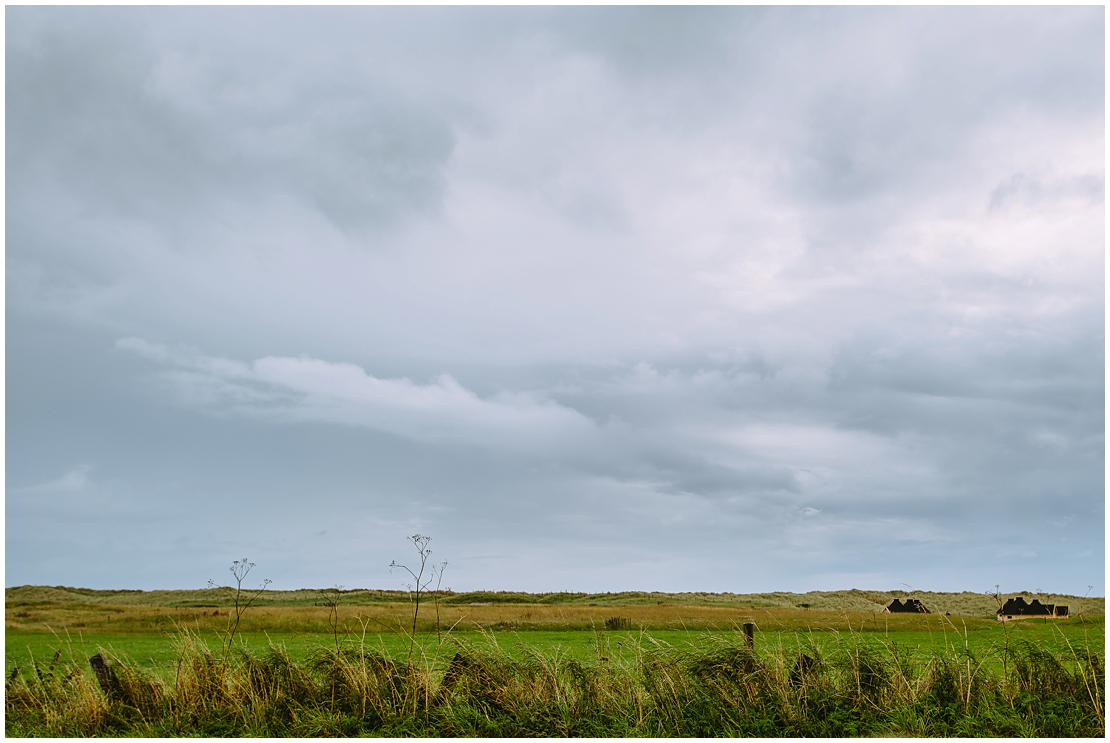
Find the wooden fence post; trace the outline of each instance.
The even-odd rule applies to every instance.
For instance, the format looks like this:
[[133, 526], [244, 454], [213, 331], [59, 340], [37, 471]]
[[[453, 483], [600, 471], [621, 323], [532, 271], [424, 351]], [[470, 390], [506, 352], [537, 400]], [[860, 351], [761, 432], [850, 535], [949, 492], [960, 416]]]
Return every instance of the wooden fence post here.
[[99, 653], [89, 658], [89, 661], [99, 685], [105, 695], [112, 699], [119, 698], [121, 696], [121, 685], [114, 668], [111, 667], [103, 655]]
[[745, 622], [743, 625], [743, 632], [746, 645], [750, 648], [754, 649], [754, 635], [755, 627], [753, 622]]

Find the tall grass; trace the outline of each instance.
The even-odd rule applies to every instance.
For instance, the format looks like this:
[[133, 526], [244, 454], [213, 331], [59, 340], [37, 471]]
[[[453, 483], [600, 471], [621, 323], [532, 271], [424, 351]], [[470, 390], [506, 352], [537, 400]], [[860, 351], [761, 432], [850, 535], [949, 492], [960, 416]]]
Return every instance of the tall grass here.
[[145, 672], [121, 658], [111, 659], [112, 680], [105, 692], [83, 657], [35, 662], [10, 674], [6, 684], [6, 734], [14, 736], [349, 736], [370, 734], [396, 736], [853, 736], [876, 735], [957, 736], [1104, 736], [1104, 656], [1076, 647], [1059, 654], [1019, 639], [978, 657], [965, 647], [925, 657], [893, 643], [878, 647], [849, 634], [823, 652], [814, 644], [800, 653], [780, 647], [756, 653], [735, 634], [714, 635], [681, 648], [658, 642], [645, 632], [635, 643], [598, 634], [596, 658], [587, 663], [561, 653], [530, 650], [514, 655], [500, 648], [494, 635], [479, 643], [448, 639], [432, 653], [404, 662], [364, 645], [322, 646], [304, 661], [295, 662], [276, 644], [257, 654], [241, 646], [222, 659], [187, 632], [180, 635], [172, 674]]

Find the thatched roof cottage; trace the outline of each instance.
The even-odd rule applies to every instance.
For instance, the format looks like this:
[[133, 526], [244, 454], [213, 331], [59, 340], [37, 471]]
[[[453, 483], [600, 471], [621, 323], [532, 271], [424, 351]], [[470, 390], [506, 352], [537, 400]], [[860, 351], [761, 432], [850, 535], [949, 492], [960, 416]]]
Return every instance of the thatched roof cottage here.
[[890, 605], [883, 610], [884, 613], [915, 613], [926, 614], [931, 613], [918, 599], [907, 599], [904, 604], [898, 599], [894, 599]]
[[1027, 603], [1023, 597], [1015, 597], [1006, 601], [1004, 605], [997, 611], [997, 620], [1005, 621], [1039, 617], [1056, 619], [1069, 617], [1069, 607], [1065, 605], [1041, 604], [1037, 598]]

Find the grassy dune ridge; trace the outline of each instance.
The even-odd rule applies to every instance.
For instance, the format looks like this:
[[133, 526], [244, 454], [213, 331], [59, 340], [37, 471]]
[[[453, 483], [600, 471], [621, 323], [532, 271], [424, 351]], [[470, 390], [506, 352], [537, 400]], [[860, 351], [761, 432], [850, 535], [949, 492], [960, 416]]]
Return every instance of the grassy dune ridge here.
[[[804, 593], [775, 592], [746, 594], [693, 592], [688, 593], [636, 592], [599, 593], [532, 593], [503, 591], [439, 592], [444, 605], [490, 604], [495, 605], [583, 606], [691, 606], [745, 608], [817, 609], [841, 611], [882, 611], [894, 598], [919, 597], [933, 612], [969, 616], [993, 616], [997, 608], [994, 598], [986, 594], [970, 592], [953, 593], [918, 591], [874, 591], [852, 589], [837, 591], [815, 591]], [[5, 589], [5, 598], [8, 605], [36, 603], [205, 608], [230, 606], [231, 600], [226, 590], [217, 588], [189, 590], [102, 590], [56, 586], [19, 586]], [[314, 606], [320, 604], [320, 589], [300, 589], [296, 590], [267, 590], [258, 597], [255, 606]], [[400, 590], [352, 589], [340, 591], [344, 605], [355, 606], [379, 604], [408, 603], [409, 593]], [[1059, 594], [1036, 594], [1026, 591], [1005, 594], [1037, 597], [1044, 603], [1068, 604], [1073, 613], [1104, 613], [1105, 600], [1101, 597], [1083, 597]]]

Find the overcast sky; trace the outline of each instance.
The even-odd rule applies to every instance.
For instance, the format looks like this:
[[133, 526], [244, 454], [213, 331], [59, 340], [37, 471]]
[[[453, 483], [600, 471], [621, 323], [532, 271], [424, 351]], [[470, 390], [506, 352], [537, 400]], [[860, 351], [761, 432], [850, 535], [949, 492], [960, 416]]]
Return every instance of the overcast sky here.
[[792, 591], [845, 588], [1104, 592], [1104, 8], [125, 8], [7, 7], [6, 582], [151, 589], [201, 587], [245, 554], [276, 587], [401, 587], [388, 562], [414, 557], [406, 535], [426, 533], [453, 589]]

